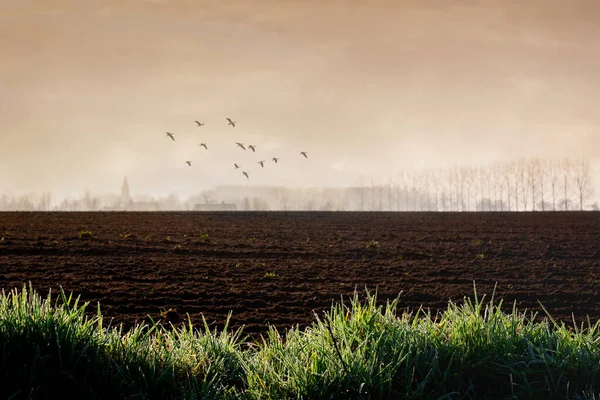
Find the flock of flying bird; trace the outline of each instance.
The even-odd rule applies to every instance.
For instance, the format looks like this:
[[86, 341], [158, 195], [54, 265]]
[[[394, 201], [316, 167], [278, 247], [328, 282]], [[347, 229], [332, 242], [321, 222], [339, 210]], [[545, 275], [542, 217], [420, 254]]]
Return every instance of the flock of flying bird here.
[[[256, 145], [249, 145], [245, 146], [244, 144], [239, 142], [234, 143], [243, 150], [249, 149], [256, 153]], [[235, 128], [236, 122], [229, 118], [226, 118], [229, 126]], [[171, 132], [166, 132], [166, 136], [175, 141], [175, 134]], [[263, 169], [266, 161], [262, 160], [257, 162]], [[208, 151], [207, 143], [200, 143], [198, 147], [204, 147]], [[201, 127], [205, 125], [205, 124], [197, 120], [196, 121], [197, 127]], [[298, 154], [307, 158], [307, 151], [302, 151]], [[246, 171], [242, 171], [242, 174], [249, 180], [249, 173]], [[277, 157], [273, 157], [272, 160], [276, 165], [280, 159]], [[238, 169], [242, 166], [234, 162], [234, 169]], [[191, 167], [191, 161], [185, 161], [186, 164]]]

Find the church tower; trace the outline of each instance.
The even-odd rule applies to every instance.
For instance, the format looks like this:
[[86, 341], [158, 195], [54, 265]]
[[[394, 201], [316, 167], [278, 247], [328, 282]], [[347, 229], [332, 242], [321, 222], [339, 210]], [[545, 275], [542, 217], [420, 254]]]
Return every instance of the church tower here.
[[127, 179], [125, 176], [122, 186], [121, 191], [121, 203], [125, 206], [129, 205], [130, 201], [131, 203], [130, 191]]

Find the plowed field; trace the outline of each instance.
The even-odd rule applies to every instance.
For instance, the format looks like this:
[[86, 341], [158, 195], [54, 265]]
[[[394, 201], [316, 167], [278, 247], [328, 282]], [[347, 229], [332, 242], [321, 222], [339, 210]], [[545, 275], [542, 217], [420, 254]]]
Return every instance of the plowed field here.
[[[539, 310], [538, 299], [556, 319], [571, 323], [573, 314], [578, 322], [588, 315], [595, 321], [600, 318], [600, 213], [273, 213], [0, 213], [0, 286], [7, 290], [31, 281], [34, 288], [42, 293], [62, 287], [82, 296], [82, 300], [102, 303], [103, 316], [127, 327], [149, 316], [176, 321], [188, 312], [194, 323], [200, 323], [202, 313], [212, 326], [221, 327], [231, 310], [233, 326], [245, 325], [247, 333], [264, 332], [267, 322], [282, 328], [297, 324], [306, 325], [314, 319], [313, 313], [328, 309], [332, 301], [353, 294], [354, 290], [378, 289], [378, 299], [394, 298], [401, 293], [400, 306], [414, 309], [422, 305], [433, 310], [445, 309], [449, 299], [459, 301], [473, 294], [473, 280], [477, 285], [478, 294], [490, 295], [494, 284], [498, 284], [496, 295], [504, 299], [509, 310], [514, 299], [520, 309]], [[91, 237], [79, 237], [82, 231], [91, 231]]]

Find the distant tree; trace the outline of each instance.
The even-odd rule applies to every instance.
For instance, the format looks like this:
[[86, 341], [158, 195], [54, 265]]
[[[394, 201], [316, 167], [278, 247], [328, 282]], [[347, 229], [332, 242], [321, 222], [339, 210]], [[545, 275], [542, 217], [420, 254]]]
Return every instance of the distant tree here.
[[425, 185], [423, 171], [414, 171], [415, 181], [415, 189], [418, 188], [419, 212], [420, 211], [424, 211], [424, 201]]
[[429, 180], [431, 185], [431, 189], [433, 193], [432, 196], [433, 208], [434, 212], [439, 210], [439, 205], [438, 207], [439, 201], [440, 179], [436, 170], [431, 170], [427, 173], [429, 173]]
[[577, 187], [579, 204], [579, 210], [583, 212], [584, 205], [584, 201], [590, 196], [592, 192], [590, 186], [591, 177], [592, 177], [590, 165], [589, 160], [583, 157], [581, 157], [574, 162], [574, 166], [573, 170], [574, 174], [574, 181]]
[[552, 204], [552, 210], [556, 211], [557, 192], [556, 194], [558, 180], [560, 171], [559, 163], [555, 160], [550, 159], [545, 161], [545, 166], [544, 170], [549, 181], [550, 186], [551, 190]]
[[387, 190], [388, 200], [388, 206], [387, 211], [391, 211], [393, 210], [392, 203], [392, 183], [391, 179], [388, 178]]
[[460, 198], [460, 207], [458, 211], [465, 211], [465, 191], [467, 183], [467, 179], [464, 173], [465, 167], [455, 167], [455, 174], [458, 184], [458, 191]]
[[244, 198], [242, 202], [242, 207], [244, 211], [249, 211], [251, 210], [251, 206], [249, 197], [244, 197]]
[[365, 211], [366, 199], [367, 194], [366, 193], [366, 189], [365, 184], [366, 180], [364, 176], [360, 176], [358, 180], [357, 184], [355, 184], [354, 189], [355, 193], [358, 195], [358, 199], [359, 207], [360, 211]]
[[214, 191], [206, 190], [201, 193], [201, 196], [205, 204], [209, 204], [213, 202]]
[[328, 199], [322, 207], [320, 207], [319, 211], [334, 211], [334, 207], [333, 202], [332, 202], [329, 200]]
[[181, 201], [179, 196], [175, 193], [172, 193], [167, 196], [167, 198], [165, 202], [166, 209], [171, 210], [179, 210], [181, 206]]
[[511, 187], [512, 191], [514, 197], [515, 211], [519, 212], [519, 174], [518, 163], [515, 161], [513, 161], [507, 164], [507, 174], [513, 179], [509, 179], [512, 183]]
[[377, 184], [379, 202], [378, 211], [383, 211], [383, 185], [380, 183]]
[[287, 193], [287, 189], [283, 188], [278, 188], [279, 199], [281, 208], [284, 212], [288, 210], [288, 205], [289, 197]]
[[491, 196], [493, 203], [493, 211], [504, 211], [504, 201], [505, 183], [502, 166], [500, 163], [495, 163], [490, 166], [492, 178], [492, 185], [493, 191]]
[[93, 210], [94, 205], [93, 198], [89, 190], [85, 190], [83, 200], [82, 198], [83, 208], [85, 211], [89, 211]]
[[536, 159], [530, 159], [527, 165], [527, 173], [529, 188], [530, 186], [532, 205], [532, 211], [536, 211], [536, 189], [539, 170], [539, 165]]
[[445, 170], [445, 179], [447, 183], [447, 190], [448, 208], [450, 212], [455, 211], [456, 205], [456, 201], [458, 189], [456, 183], [453, 169], [450, 167]]
[[534, 160], [537, 165], [538, 178], [540, 186], [540, 191], [539, 189], [540, 196], [540, 200], [541, 200], [540, 204], [542, 212], [546, 211], [547, 206], [545, 201], [546, 199], [546, 187], [545, 183], [547, 172], [547, 164], [545, 160], [538, 159]]
[[[485, 192], [486, 184], [488, 180], [488, 174], [486, 170], [482, 167], [478, 167], [478, 173], [479, 191], [481, 198], [481, 205], [479, 211], [485, 211]], [[489, 204], [489, 199], [488, 201], [488, 206]]]
[[268, 211], [269, 209], [269, 205], [265, 199], [256, 196], [252, 198], [251, 203], [251, 209], [254, 211]]
[[373, 180], [371, 177], [371, 211], [375, 211], [375, 185]]
[[360, 209], [361, 211], [365, 211], [366, 190], [366, 189], [364, 185], [362, 185], [358, 187], [359, 199], [360, 205]]
[[507, 198], [507, 211], [511, 212], [511, 178], [511, 174], [510, 163], [506, 163], [502, 165], [502, 170], [503, 178], [506, 190]]
[[[426, 207], [426, 210], [429, 211], [431, 210], [431, 184], [429, 172], [425, 170], [421, 170], [419, 174], [420, 175], [421, 187], [421, 208], [423, 211], [423, 207]], [[425, 198], [423, 201], [423, 196]]]
[[[477, 189], [477, 173], [476, 169], [472, 168], [466, 168], [462, 171], [466, 178], [465, 180], [466, 186], [465, 184], [467, 195], [466, 193], [467, 205], [467, 211], [473, 211], [477, 210], [473, 208], [473, 205], [476, 205]], [[473, 200], [472, 193], [474, 194], [475, 200]]]
[[569, 209], [569, 198], [568, 194], [569, 188], [569, 176], [571, 175], [573, 167], [571, 160], [568, 158], [563, 158], [560, 163], [563, 177], [563, 191], [564, 195], [562, 203], [565, 211]]
[[39, 209], [43, 211], [49, 211], [51, 207], [52, 199], [52, 197], [51, 192], [43, 192], [40, 197], [39, 202]]
[[523, 211], [527, 211], [527, 197], [528, 189], [527, 181], [528, 183], [527, 174], [527, 169], [528, 163], [526, 159], [522, 158], [517, 161], [517, 168], [518, 178], [517, 178], [520, 184], [521, 190], [521, 196], [523, 203]]
[[410, 176], [408, 172], [404, 171], [402, 174], [402, 180], [404, 188], [404, 203], [405, 211], [409, 211], [409, 194], [410, 180]]

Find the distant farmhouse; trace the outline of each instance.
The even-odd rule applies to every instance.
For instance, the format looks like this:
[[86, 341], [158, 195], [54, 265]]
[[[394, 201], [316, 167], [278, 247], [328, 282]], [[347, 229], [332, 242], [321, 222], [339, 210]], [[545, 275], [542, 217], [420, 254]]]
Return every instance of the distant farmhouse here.
[[235, 204], [222, 202], [220, 203], [198, 203], [194, 205], [194, 211], [237, 211], [237, 205]]

